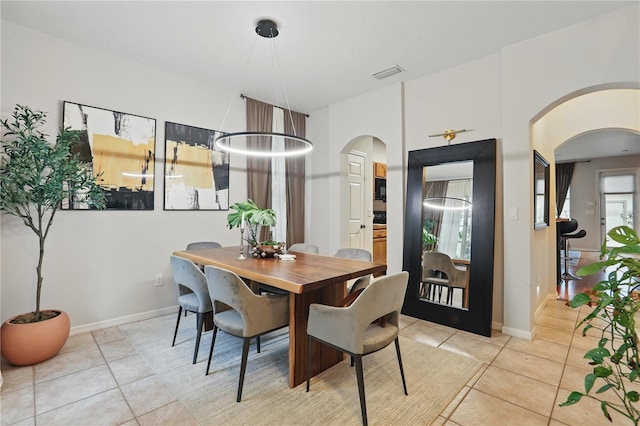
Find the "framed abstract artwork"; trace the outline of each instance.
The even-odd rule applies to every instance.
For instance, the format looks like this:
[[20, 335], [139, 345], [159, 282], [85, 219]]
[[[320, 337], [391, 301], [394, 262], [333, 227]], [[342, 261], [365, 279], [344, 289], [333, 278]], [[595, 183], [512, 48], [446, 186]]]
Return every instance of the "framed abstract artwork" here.
[[164, 210], [229, 210], [229, 153], [216, 149], [214, 141], [222, 132], [169, 122], [165, 124], [165, 135]]
[[[63, 105], [63, 126], [80, 132], [80, 143], [75, 146], [75, 150], [93, 171], [99, 184], [105, 192], [107, 202], [106, 209], [129, 210], [154, 210], [155, 141], [156, 127], [156, 119], [65, 101]], [[69, 210], [88, 210], [87, 206], [82, 203], [82, 193], [76, 197], [72, 197], [64, 202], [62, 208]]]

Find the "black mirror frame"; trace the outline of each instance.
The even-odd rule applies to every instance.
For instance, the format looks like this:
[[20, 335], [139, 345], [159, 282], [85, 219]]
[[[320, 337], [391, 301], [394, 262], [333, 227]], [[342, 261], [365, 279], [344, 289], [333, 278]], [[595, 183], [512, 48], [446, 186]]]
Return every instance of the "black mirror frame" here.
[[[533, 169], [533, 215], [534, 229], [545, 228], [549, 226], [549, 221], [550, 203], [549, 199], [550, 187], [550, 168], [549, 163], [538, 151], [534, 150]], [[537, 221], [536, 213], [537, 211], [537, 205], [536, 170], [542, 166], [544, 173], [543, 218], [542, 222]]]
[[[409, 272], [409, 281], [402, 310], [403, 314], [486, 336], [491, 336], [493, 290], [496, 169], [496, 139], [485, 139], [480, 141], [409, 151], [407, 169], [407, 197], [405, 213], [405, 229], [403, 269]], [[471, 260], [469, 287], [469, 310], [461, 309], [419, 300], [418, 294], [422, 272], [421, 262], [422, 252], [422, 223], [424, 167], [470, 160], [474, 161], [473, 178]]]

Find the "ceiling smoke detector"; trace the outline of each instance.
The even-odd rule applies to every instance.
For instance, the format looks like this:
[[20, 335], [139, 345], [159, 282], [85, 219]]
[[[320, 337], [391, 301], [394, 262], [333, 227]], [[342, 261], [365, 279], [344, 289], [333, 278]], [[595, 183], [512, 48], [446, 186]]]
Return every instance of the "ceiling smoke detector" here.
[[398, 65], [394, 65], [394, 66], [384, 70], [374, 73], [373, 75], [376, 79], [381, 80], [392, 76], [405, 71], [403, 68]]

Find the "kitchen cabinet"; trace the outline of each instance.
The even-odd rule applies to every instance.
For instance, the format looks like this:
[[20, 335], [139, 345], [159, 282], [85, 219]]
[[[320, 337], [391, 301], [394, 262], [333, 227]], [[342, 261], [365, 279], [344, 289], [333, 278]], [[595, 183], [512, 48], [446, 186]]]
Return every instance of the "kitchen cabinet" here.
[[[386, 225], [378, 225], [374, 224], [373, 233], [373, 261], [380, 263], [386, 263], [387, 255], [387, 232]], [[383, 275], [381, 274], [376, 274], [375, 276]]]
[[385, 163], [374, 162], [373, 164], [374, 170], [374, 177], [377, 178], [386, 178], [387, 176], [387, 167]]

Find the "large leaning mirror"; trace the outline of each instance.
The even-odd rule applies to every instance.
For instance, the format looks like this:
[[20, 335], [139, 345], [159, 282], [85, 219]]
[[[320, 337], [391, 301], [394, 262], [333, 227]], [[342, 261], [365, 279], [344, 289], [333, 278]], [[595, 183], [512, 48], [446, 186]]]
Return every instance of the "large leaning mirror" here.
[[408, 153], [407, 190], [403, 269], [409, 272], [409, 281], [403, 308], [404, 314], [487, 336], [491, 335], [493, 284], [495, 207], [496, 139], [478, 141], [412, 151]]

